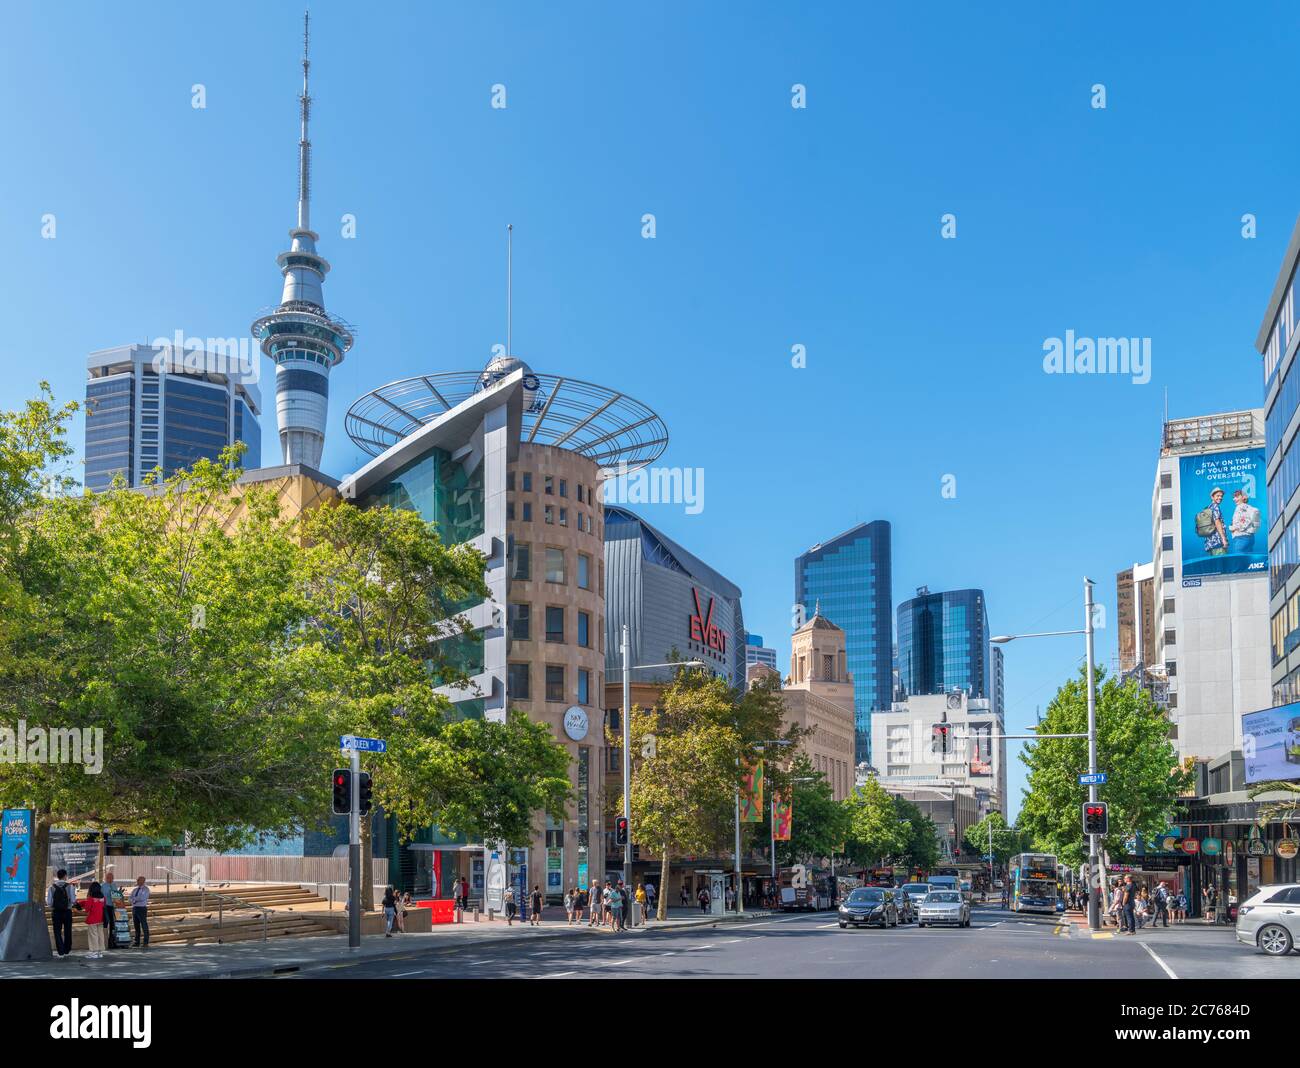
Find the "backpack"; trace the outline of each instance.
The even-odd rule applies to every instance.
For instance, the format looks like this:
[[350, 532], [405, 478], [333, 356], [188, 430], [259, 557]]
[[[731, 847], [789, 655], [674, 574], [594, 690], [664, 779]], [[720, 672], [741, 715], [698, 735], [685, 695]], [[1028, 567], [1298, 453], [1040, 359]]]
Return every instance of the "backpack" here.
[[69, 898], [68, 887], [66, 883], [61, 885], [57, 884], [53, 885], [52, 890], [52, 908], [55, 910], [71, 910], [71, 904]]
[[1195, 532], [1198, 536], [1207, 537], [1215, 533], [1215, 529], [1212, 512], [1212, 508], [1208, 507], [1196, 513], [1195, 520]]

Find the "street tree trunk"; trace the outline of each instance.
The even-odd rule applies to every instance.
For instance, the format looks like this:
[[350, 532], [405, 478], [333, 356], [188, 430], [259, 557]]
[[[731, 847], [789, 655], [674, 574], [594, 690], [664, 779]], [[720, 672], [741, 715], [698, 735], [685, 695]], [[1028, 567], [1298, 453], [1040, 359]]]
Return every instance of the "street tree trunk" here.
[[668, 884], [670, 865], [669, 845], [665, 842], [661, 848], [661, 872], [657, 904], [657, 919], [661, 921], [667, 919]]
[[33, 809], [33, 815], [29, 901], [43, 906], [47, 880], [47, 869], [49, 865], [49, 841], [52, 822], [50, 814], [40, 809]]
[[102, 881], [104, 877], [104, 869], [106, 854], [106, 828], [102, 823], [99, 828], [99, 833], [97, 854], [96, 869], [98, 879]]
[[360, 818], [361, 860], [362, 869], [361, 878], [362, 893], [361, 898], [361, 907], [363, 911], [374, 910], [373, 855], [372, 822], [370, 813]]

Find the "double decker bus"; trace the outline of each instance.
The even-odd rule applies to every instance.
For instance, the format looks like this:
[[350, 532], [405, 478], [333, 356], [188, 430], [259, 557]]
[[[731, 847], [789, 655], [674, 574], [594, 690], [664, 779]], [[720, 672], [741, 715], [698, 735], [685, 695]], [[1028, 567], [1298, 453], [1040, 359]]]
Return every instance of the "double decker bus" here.
[[1032, 853], [1023, 853], [1011, 857], [1008, 864], [1009, 902], [1013, 912], [1035, 912], [1055, 914], [1057, 898], [1057, 858], [1054, 854]]

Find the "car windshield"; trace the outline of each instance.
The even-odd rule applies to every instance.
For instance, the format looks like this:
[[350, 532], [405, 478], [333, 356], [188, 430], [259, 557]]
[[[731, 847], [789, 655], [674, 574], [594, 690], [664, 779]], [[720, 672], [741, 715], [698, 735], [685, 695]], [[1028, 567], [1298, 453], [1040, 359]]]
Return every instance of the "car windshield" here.
[[883, 891], [876, 889], [858, 889], [849, 894], [848, 903], [853, 904], [874, 903], [883, 900]]
[[931, 891], [927, 897], [927, 904], [940, 903], [960, 903], [960, 895], [952, 891]]
[[930, 891], [930, 887], [926, 884], [908, 884], [903, 889], [911, 895], [927, 895]]

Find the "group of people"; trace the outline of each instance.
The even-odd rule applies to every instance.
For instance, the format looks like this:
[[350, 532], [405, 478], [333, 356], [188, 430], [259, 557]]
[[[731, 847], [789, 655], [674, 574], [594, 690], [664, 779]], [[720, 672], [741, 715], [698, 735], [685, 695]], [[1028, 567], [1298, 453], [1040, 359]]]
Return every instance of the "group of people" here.
[[148, 910], [150, 891], [145, 875], [139, 876], [128, 893], [116, 883], [112, 869], [105, 871], [103, 881], [91, 880], [85, 898], [78, 899], [76, 883], [69, 881], [66, 869], [59, 869], [46, 894], [46, 906], [50, 909], [53, 934], [57, 956], [63, 958], [71, 954], [74, 911], [82, 912], [87, 929], [88, 959], [102, 958], [106, 949], [127, 948], [127, 943], [118, 944], [116, 922], [118, 908], [130, 907], [133, 935], [130, 945], [135, 948], [149, 948]]
[[[646, 926], [650, 912], [655, 908], [656, 892], [654, 884], [649, 881], [637, 884], [635, 891], [631, 891], [622, 880], [607, 879], [602, 887], [597, 881], [588, 888], [572, 886], [563, 897], [567, 924], [582, 924], [584, 913], [589, 913], [588, 927], [606, 927], [616, 932], [624, 930], [631, 924]], [[633, 901], [638, 907], [636, 917], [633, 911]]]
[[386, 888], [382, 903], [385, 920], [385, 931], [386, 937], [392, 937], [394, 932], [405, 933], [406, 914], [415, 906], [410, 892], [396, 893], [394, 887], [390, 884]]
[[1188, 903], [1183, 891], [1174, 891], [1164, 882], [1160, 882], [1152, 889], [1138, 884], [1131, 874], [1127, 874], [1112, 885], [1110, 903], [1107, 912], [1108, 922], [1114, 922], [1121, 934], [1132, 935], [1149, 924], [1154, 929], [1157, 925], [1169, 926], [1171, 918], [1174, 924], [1186, 923]]

